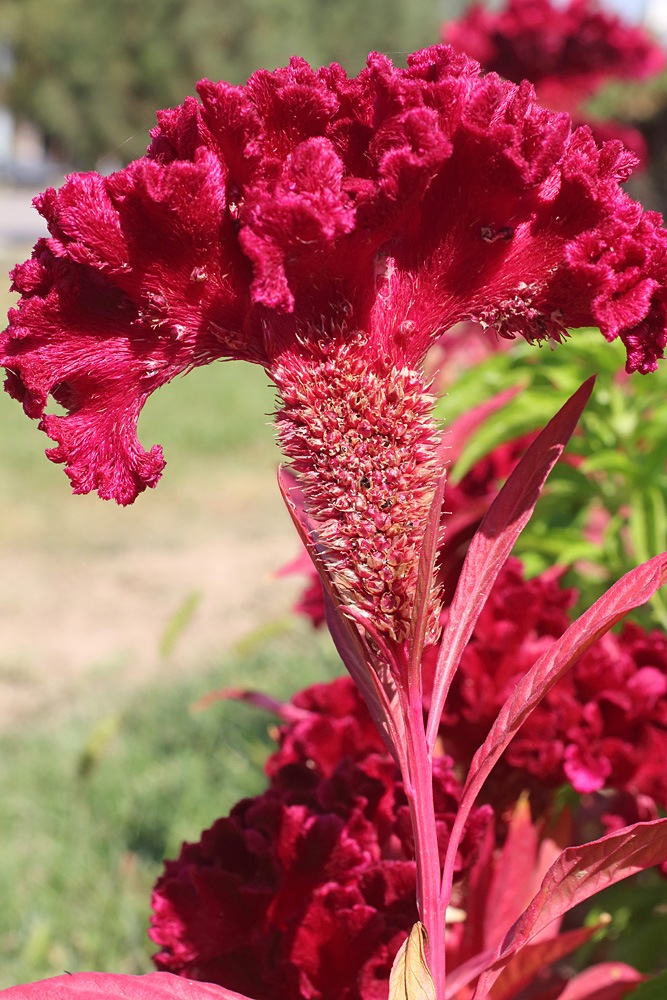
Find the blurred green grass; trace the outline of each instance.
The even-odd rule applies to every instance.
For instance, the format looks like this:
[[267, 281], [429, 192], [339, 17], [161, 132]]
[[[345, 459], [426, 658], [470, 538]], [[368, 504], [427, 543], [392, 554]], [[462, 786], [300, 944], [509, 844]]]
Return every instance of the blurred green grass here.
[[243, 796], [258, 793], [266, 786], [261, 768], [272, 745], [267, 730], [277, 720], [257, 710], [238, 703], [218, 703], [195, 715], [188, 707], [210, 689], [244, 682], [283, 698], [298, 687], [335, 676], [341, 666], [330, 645], [297, 628], [281, 638], [258, 642], [253, 649], [220, 665], [215, 671], [178, 683], [151, 687], [103, 705], [82, 698], [69, 714], [0, 736], [0, 833], [3, 861], [0, 871], [0, 988], [57, 974], [92, 969], [131, 973], [150, 971], [153, 946], [147, 937], [151, 887], [161, 870], [163, 858], [177, 856], [182, 840], [192, 840]]

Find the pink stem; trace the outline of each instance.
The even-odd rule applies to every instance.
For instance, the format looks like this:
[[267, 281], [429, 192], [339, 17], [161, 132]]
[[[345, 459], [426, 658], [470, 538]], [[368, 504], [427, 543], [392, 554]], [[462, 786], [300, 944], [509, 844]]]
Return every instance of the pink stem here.
[[451, 898], [455, 864], [458, 848], [462, 839], [466, 822], [474, 799], [469, 804], [462, 800], [452, 828], [445, 858], [440, 893], [440, 909], [444, 915]]
[[420, 684], [411, 687], [408, 703], [403, 705], [406, 722], [407, 765], [403, 773], [404, 786], [410, 809], [415, 842], [417, 873], [417, 903], [420, 919], [426, 928], [429, 939], [429, 965], [439, 1000], [445, 1000], [445, 911], [440, 905], [441, 876], [433, 794], [432, 765], [432, 754], [427, 745], [424, 723]]

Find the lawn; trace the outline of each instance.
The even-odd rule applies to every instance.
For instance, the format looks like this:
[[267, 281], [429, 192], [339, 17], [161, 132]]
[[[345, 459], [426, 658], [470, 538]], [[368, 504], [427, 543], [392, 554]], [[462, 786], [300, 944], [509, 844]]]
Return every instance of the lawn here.
[[290, 634], [274, 640], [256, 640], [247, 650], [206, 673], [175, 684], [152, 685], [130, 695], [119, 691], [114, 701], [103, 704], [83, 691], [74, 706], [54, 719], [48, 717], [0, 736], [0, 841], [2, 848], [0, 931], [0, 988], [68, 971], [91, 969], [132, 973], [150, 971], [153, 947], [147, 936], [151, 886], [160, 872], [163, 858], [177, 855], [182, 840], [192, 840], [239, 799], [264, 788], [262, 766], [272, 743], [267, 730], [276, 720], [255, 709], [235, 703], [219, 703], [194, 715], [190, 704], [212, 688], [243, 682], [286, 698], [297, 686], [336, 675], [339, 667], [331, 647], [296, 628]]

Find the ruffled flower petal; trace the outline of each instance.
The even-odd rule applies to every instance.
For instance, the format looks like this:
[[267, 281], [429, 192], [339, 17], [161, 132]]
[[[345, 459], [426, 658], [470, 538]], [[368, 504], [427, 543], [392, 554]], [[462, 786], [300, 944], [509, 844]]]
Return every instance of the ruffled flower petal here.
[[[387, 57], [373, 54], [359, 77], [350, 80], [337, 65], [315, 71], [299, 58], [275, 72], [258, 71], [243, 88], [202, 81], [199, 102], [189, 97], [180, 108], [160, 112], [147, 155], [111, 177], [76, 175], [36, 201], [52, 236], [38, 245], [32, 261], [14, 271], [15, 287], [23, 297], [0, 341], [0, 360], [8, 370], [7, 387], [57, 443], [49, 457], [64, 464], [77, 492], [94, 489], [125, 504], [158, 479], [164, 461], [158, 449], [144, 451], [136, 436], [136, 419], [149, 393], [183, 371], [219, 358], [258, 362], [285, 387], [298, 377], [305, 357], [356, 349], [371, 371], [416, 371], [432, 341], [461, 319], [475, 318], [507, 337], [562, 340], [568, 327], [599, 324], [608, 340], [620, 336], [628, 348], [628, 370], [651, 371], [665, 350], [666, 238], [657, 216], [643, 213], [620, 189], [635, 160], [615, 142], [599, 149], [586, 129], [571, 132], [568, 116], [541, 109], [531, 87], [480, 76], [478, 64], [442, 45], [411, 55], [407, 69], [396, 69]], [[51, 396], [67, 413], [45, 410]]]

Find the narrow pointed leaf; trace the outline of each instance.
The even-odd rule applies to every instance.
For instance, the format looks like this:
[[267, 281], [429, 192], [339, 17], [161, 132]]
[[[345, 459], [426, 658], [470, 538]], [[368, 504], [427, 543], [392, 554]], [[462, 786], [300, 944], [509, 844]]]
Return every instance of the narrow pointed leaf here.
[[281, 702], [262, 692], [250, 689], [234, 688], [224, 688], [208, 692], [190, 706], [191, 711], [196, 712], [202, 711], [214, 703], [220, 701], [241, 701], [277, 716], [284, 721], [292, 723], [311, 717], [313, 713], [307, 709], [300, 708], [290, 702]]
[[420, 667], [427, 625], [434, 570], [440, 537], [440, 526], [443, 498], [446, 480], [446, 470], [442, 468], [428, 514], [420, 555], [415, 592], [413, 617], [411, 624], [411, 632], [409, 660], [409, 677], [411, 688], [420, 681]]
[[329, 593], [325, 589], [324, 594], [325, 615], [328, 628], [337, 651], [350, 675], [358, 688], [390, 754], [400, 763], [402, 755], [402, 735], [397, 727], [399, 721], [394, 717], [388, 695], [380, 683], [374, 669], [370, 668], [363, 652], [363, 645], [354, 623], [346, 618], [335, 605]]
[[435, 986], [425, 956], [427, 936], [424, 926], [418, 922], [413, 927], [408, 938], [398, 951], [391, 970], [389, 985], [389, 1000], [437, 1000]]
[[547, 873], [538, 892], [524, 913], [509, 930], [499, 948], [494, 962], [480, 978], [474, 1000], [482, 1000], [489, 995], [492, 986], [517, 952], [524, 947], [552, 922], [599, 891], [645, 869], [667, 860], [667, 818], [626, 827], [589, 844], [566, 848]]
[[219, 986], [195, 982], [164, 972], [158, 972], [140, 976], [108, 974], [96, 972], [84, 972], [71, 975], [62, 975], [31, 984], [16, 986], [0, 992], [1, 1000], [248, 1000], [241, 995]]
[[393, 723], [387, 700], [379, 690], [373, 670], [373, 656], [355, 624], [340, 610], [341, 602], [332, 584], [318, 550], [308, 523], [292, 497], [284, 470], [280, 468], [278, 472], [278, 482], [283, 499], [301, 540], [309, 553], [323, 585], [325, 612], [328, 627], [335, 646], [346, 668], [360, 691], [390, 753], [396, 758], [397, 753]]
[[594, 382], [593, 378], [587, 380], [557, 413], [527, 450], [490, 507], [470, 545], [461, 573], [442, 640], [435, 675], [427, 735], [430, 748], [434, 747], [444, 703], [452, 678], [497, 576], [507, 559], [518, 537], [530, 518], [542, 488], [554, 465], [561, 455], [591, 394]]
[[646, 977], [625, 963], [617, 962], [604, 962], [587, 969], [569, 981], [557, 1000], [621, 1000], [630, 993], [633, 1000], [663, 1000], [667, 993], [667, 974], [664, 975], [663, 983], [653, 995], [643, 993], [644, 987], [637, 991], [637, 986], [645, 981]]
[[[548, 940], [530, 944], [520, 950], [501, 973], [486, 996], [491, 1000], [510, 1000], [533, 981], [538, 972], [547, 969], [550, 965], [568, 955], [585, 943], [598, 931], [598, 925], [571, 930]], [[479, 994], [480, 998], [486, 994]]]
[[507, 747], [522, 724], [550, 689], [591, 645], [631, 611], [647, 601], [665, 581], [667, 574], [667, 553], [663, 553], [624, 576], [556, 640], [517, 684], [501, 709], [484, 743], [475, 754], [466, 780], [448, 845], [443, 872], [441, 896], [443, 906], [447, 905], [453, 874], [453, 864], [466, 822], [479, 791], [497, 761]]
[[523, 796], [518, 802], [510, 819], [507, 836], [498, 860], [489, 888], [486, 900], [484, 927], [484, 945], [490, 947], [497, 947], [507, 930], [524, 910], [538, 889], [546, 869], [535, 872], [538, 850], [538, 829], [533, 823], [527, 797]]
[[473, 758], [462, 796], [461, 808], [469, 809], [487, 776], [522, 724], [551, 688], [592, 644], [635, 608], [645, 603], [665, 581], [667, 574], [667, 553], [663, 553], [625, 575], [557, 639], [517, 684], [501, 709], [485, 741]]

